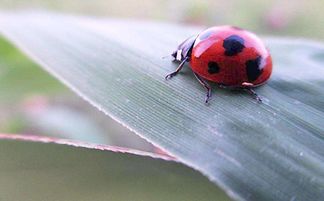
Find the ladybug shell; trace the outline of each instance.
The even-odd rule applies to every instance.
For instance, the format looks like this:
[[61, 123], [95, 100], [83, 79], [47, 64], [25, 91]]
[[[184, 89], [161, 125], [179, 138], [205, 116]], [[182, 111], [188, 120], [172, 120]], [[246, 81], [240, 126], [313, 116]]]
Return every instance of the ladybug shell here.
[[268, 80], [272, 71], [272, 60], [269, 52], [266, 48], [263, 43], [255, 34], [239, 28], [228, 26], [220, 26], [218, 27], [212, 27], [200, 33], [197, 37], [193, 46], [190, 58], [190, 65], [193, 71], [208, 80], [227, 86], [240, 86], [244, 83], [252, 84], [252, 86], [257, 86], [262, 84]]

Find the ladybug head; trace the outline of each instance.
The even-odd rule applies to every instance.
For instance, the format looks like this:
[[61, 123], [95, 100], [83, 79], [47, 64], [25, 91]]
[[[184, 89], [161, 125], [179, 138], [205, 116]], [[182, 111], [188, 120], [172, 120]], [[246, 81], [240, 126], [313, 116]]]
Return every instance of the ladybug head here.
[[177, 55], [177, 51], [175, 51], [170, 55], [175, 59], [176, 59]]
[[175, 60], [180, 61], [181, 61], [187, 57], [190, 57], [191, 51], [195, 42], [196, 38], [196, 36], [192, 36], [181, 43], [177, 48], [171, 55]]

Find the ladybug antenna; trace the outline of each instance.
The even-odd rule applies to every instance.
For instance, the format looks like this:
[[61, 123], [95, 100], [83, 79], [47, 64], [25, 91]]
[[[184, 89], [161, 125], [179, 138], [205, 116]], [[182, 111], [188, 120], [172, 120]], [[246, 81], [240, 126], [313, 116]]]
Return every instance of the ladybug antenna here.
[[165, 59], [169, 57], [173, 57], [175, 60], [177, 53], [177, 51], [174, 51], [172, 54], [168, 55], [162, 57], [162, 59]]
[[165, 55], [167, 56], [163, 56], [162, 59], [165, 59], [169, 57], [172, 57], [172, 55]]

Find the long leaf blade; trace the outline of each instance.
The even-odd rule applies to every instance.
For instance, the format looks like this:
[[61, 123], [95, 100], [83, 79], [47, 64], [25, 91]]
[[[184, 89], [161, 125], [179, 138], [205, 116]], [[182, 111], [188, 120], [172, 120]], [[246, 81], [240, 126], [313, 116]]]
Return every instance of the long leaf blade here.
[[0, 158], [1, 162], [0, 169], [0, 189], [1, 199], [9, 201], [23, 200], [32, 201], [81, 200], [122, 200], [145, 201], [182, 200], [216, 200], [220, 201], [229, 200], [224, 193], [199, 173], [167, 157], [129, 149], [85, 143], [61, 139], [54, 139], [45, 137], [12, 135], [0, 134]]
[[275, 63], [273, 76], [268, 84], [256, 90], [265, 100], [263, 104], [258, 104], [246, 94], [218, 89], [214, 87], [215, 94], [210, 106], [206, 107], [203, 102], [204, 91], [187, 71], [168, 82], [163, 80], [164, 75], [174, 69], [175, 65], [166, 60], [160, 60], [162, 56], [173, 50], [177, 43], [189, 36], [198, 32], [197, 28], [141, 22], [105, 20], [47, 14], [20, 14], [15, 15], [5, 14], [0, 22], [0, 31], [46, 69], [95, 106], [156, 145], [160, 146], [186, 164], [199, 170], [219, 185], [232, 197], [241, 200], [320, 200], [324, 195], [324, 178], [323, 103], [324, 97], [323, 88], [324, 76], [322, 46], [296, 40], [268, 40], [268, 44], [274, 58]]

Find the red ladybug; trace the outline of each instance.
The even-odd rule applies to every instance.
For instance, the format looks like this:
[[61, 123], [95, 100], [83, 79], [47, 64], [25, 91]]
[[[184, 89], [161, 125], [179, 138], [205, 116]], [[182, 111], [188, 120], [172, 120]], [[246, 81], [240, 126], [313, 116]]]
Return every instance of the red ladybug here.
[[272, 70], [272, 61], [270, 53], [259, 38], [254, 34], [248, 31], [232, 26], [221, 26], [217, 27], [212, 27], [202, 32], [198, 36], [194, 36], [187, 39], [178, 46], [177, 50], [172, 53], [174, 60], [180, 62], [178, 68], [164, 78], [168, 79], [176, 75], [182, 68], [186, 62], [189, 62], [195, 76], [200, 83], [207, 89], [206, 102], [207, 104], [211, 96], [211, 89], [209, 85], [206, 81], [207, 80], [217, 83], [221, 87], [239, 88], [247, 91], [251, 94], [260, 102], [262, 101], [252, 88], [264, 84], [270, 77]]

